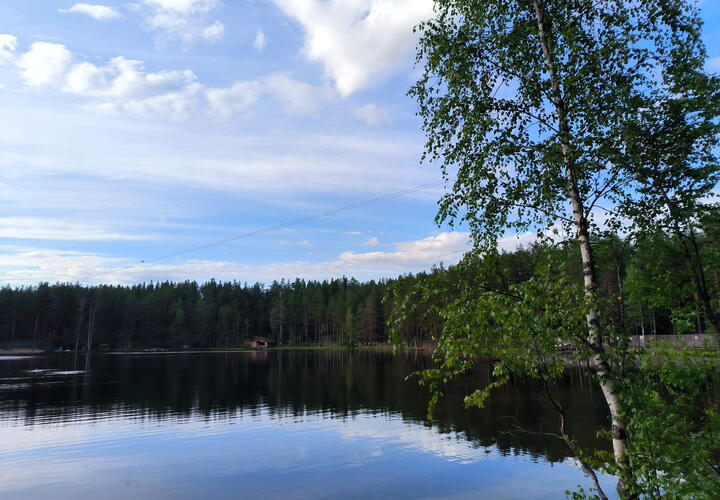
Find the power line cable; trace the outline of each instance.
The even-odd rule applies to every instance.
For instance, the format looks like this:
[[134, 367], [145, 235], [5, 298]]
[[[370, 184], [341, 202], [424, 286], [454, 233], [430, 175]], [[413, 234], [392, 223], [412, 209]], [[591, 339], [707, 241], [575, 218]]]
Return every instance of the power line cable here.
[[150, 259], [143, 260], [141, 263], [149, 263], [167, 259], [230, 242], [259, 235], [302, 223], [312, 221], [347, 211], [367, 206], [403, 196], [432, 187], [438, 186], [444, 183], [444, 180], [429, 183], [416, 186], [368, 200], [363, 201], [311, 215], [279, 224], [207, 243]]

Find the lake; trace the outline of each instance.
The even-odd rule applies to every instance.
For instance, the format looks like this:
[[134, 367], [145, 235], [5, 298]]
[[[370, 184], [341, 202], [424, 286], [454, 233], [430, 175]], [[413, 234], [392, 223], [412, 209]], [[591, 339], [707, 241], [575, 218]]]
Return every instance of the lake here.
[[[490, 366], [484, 365], [448, 388], [433, 421], [426, 420], [428, 393], [413, 380], [404, 380], [413, 371], [430, 365], [427, 354], [397, 354], [361, 351], [276, 351], [256, 352], [96, 354], [91, 356], [62, 354], [33, 357], [0, 357], [0, 499], [323, 499], [437, 499], [494, 498], [519, 499], [563, 498], [565, 490], [592, 484], [570, 457], [563, 441], [518, 430], [555, 432], [558, 420], [538, 385], [525, 380], [514, 380], [491, 397], [485, 409], [464, 410], [461, 397], [490, 381]], [[574, 433], [583, 446], [607, 449], [607, 443], [594, 436], [609, 420], [600, 392], [581, 371], [572, 369], [558, 386]], [[613, 493], [613, 478], [601, 478], [607, 493]]]

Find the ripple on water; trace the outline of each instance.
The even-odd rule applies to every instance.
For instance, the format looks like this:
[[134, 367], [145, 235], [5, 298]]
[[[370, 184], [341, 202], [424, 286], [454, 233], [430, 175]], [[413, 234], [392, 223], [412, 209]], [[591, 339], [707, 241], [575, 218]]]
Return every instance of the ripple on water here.
[[0, 392], [26, 389], [30, 387], [30, 383], [0, 383]]
[[26, 372], [32, 375], [53, 376], [73, 375], [84, 374], [88, 372], [85, 370], [68, 370], [46, 369], [32, 369], [30, 370], [26, 370]]

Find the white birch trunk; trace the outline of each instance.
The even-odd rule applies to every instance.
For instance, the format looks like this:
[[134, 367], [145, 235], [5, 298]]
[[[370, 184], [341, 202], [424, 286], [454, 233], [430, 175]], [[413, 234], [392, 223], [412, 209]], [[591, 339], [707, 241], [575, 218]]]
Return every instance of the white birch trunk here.
[[[563, 159], [568, 187], [568, 195], [572, 205], [573, 219], [576, 230], [576, 237], [580, 247], [586, 303], [588, 307], [586, 318], [588, 334], [587, 339], [594, 353], [590, 361], [598, 377], [599, 383], [610, 412], [612, 421], [612, 437], [615, 461], [622, 471], [627, 472], [627, 463], [625, 452], [627, 442], [626, 421], [621, 409], [619, 399], [614, 387], [610, 365], [604, 358], [605, 349], [600, 329], [598, 308], [594, 306], [597, 287], [594, 262], [587, 221], [585, 217], [582, 195], [579, 190], [572, 162], [572, 153], [570, 145], [570, 133], [567, 114], [561, 91], [553, 58], [548, 42], [548, 34], [543, 9], [537, 0], [532, 0], [538, 27], [541, 46], [546, 62], [551, 82], [559, 128]], [[622, 476], [618, 481], [617, 488], [620, 496], [624, 498], [628, 496]]]

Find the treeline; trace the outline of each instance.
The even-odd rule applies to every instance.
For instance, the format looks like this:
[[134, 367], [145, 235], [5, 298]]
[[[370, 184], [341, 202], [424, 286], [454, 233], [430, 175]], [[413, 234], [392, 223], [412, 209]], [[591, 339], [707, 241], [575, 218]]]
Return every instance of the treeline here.
[[[211, 281], [201, 284], [192, 281], [152, 283], [129, 286], [86, 286], [62, 283], [0, 289], [0, 346], [85, 349], [87, 345], [107, 344], [114, 348], [169, 347], [237, 347], [255, 336], [268, 337], [284, 345], [311, 344], [336, 344], [353, 345], [388, 341], [387, 320], [392, 316], [394, 297], [386, 292], [392, 284], [396, 291], [411, 290], [416, 281], [433, 274], [442, 276], [446, 282], [463, 282], [458, 273], [485, 272], [465, 266], [439, 267], [426, 273], [402, 276], [394, 280], [361, 282], [346, 278], [323, 281], [279, 281], [269, 285]], [[627, 334], [671, 334], [700, 333], [711, 330], [720, 299], [720, 225], [707, 223], [696, 234], [686, 235], [697, 252], [688, 257], [688, 242], [679, 237], [659, 234], [632, 241], [612, 235], [596, 242], [600, 293], [606, 301], [605, 311], [615, 328]], [[531, 277], [540, 249], [532, 246], [498, 256], [494, 279], [499, 292]], [[419, 307], [405, 319], [401, 329], [408, 344], [422, 344], [430, 340], [442, 328], [442, 319], [433, 312], [433, 304], [416, 297]], [[562, 254], [565, 267], [557, 270], [580, 276], [576, 247], [569, 243], [556, 245], [552, 251]]]
[[361, 283], [354, 279], [342, 278], [323, 282], [302, 280], [273, 282], [270, 286], [211, 281], [201, 284], [192, 281], [152, 283], [129, 286], [85, 286], [62, 283], [53, 284], [43, 283], [33, 287], [15, 288], [6, 287], [0, 290], [0, 342], [6, 345], [44, 347], [83, 348], [105, 344], [119, 348], [158, 347], [237, 347], [255, 336], [269, 337], [281, 344], [314, 344], [369, 343], [385, 340], [385, 315], [382, 301], [386, 285], [384, 281]]

